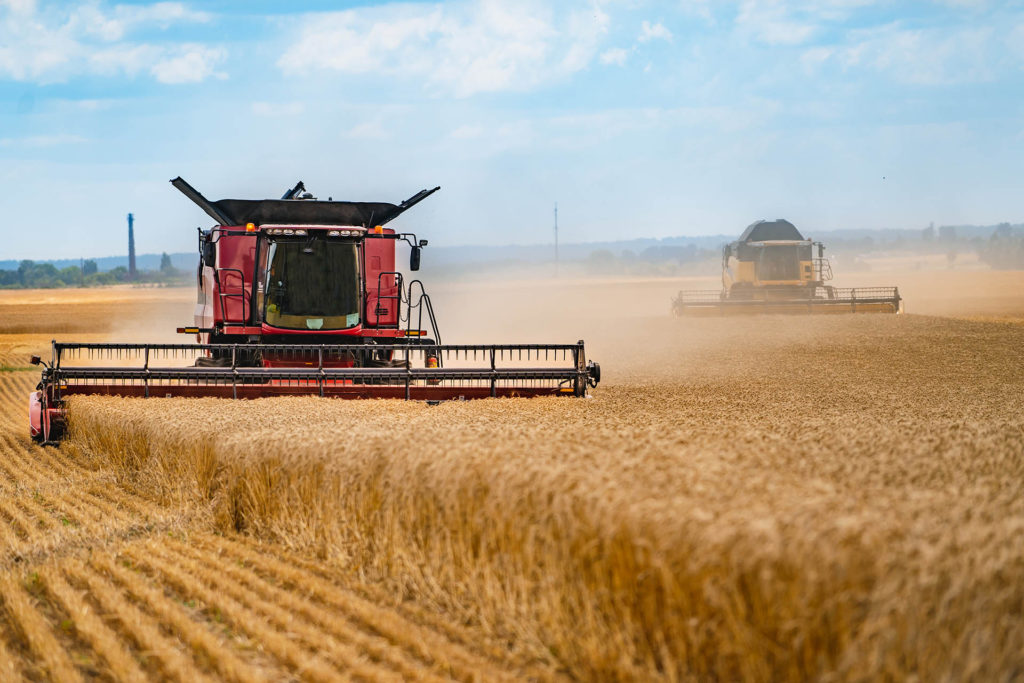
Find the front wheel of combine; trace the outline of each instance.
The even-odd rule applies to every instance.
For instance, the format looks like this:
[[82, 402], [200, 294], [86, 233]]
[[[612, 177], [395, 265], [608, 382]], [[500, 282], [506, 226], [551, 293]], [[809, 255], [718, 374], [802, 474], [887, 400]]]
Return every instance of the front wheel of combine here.
[[60, 419], [51, 419], [49, 423], [49, 427], [47, 431], [47, 438], [45, 443], [50, 445], [57, 446], [64, 438], [66, 429], [62, 418]]

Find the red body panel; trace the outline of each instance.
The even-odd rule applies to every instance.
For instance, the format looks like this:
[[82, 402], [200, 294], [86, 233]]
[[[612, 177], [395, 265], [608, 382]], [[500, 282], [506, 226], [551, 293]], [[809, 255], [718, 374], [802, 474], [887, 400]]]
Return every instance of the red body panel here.
[[[315, 368], [320, 367], [320, 360], [303, 361], [298, 361], [291, 357], [275, 358], [271, 356], [264, 355], [262, 362], [263, 367], [274, 368], [310, 367]], [[324, 359], [321, 367], [328, 368], [350, 368], [355, 367], [355, 358], [335, 360]]]
[[41, 401], [41, 392], [35, 391], [30, 394], [29, 401], [30, 427], [30, 433], [33, 439], [39, 439], [43, 434], [43, 407]]
[[[270, 333], [285, 335], [290, 334], [302, 335], [319, 334], [334, 334], [343, 335], [352, 332], [343, 330], [333, 331], [294, 330], [290, 329], [276, 328], [271, 326], [225, 326], [223, 330], [224, 334], [233, 335], [260, 335]], [[404, 330], [394, 329], [373, 329], [360, 325], [358, 333], [361, 337], [386, 338], [403, 338], [407, 336]]]
[[[363, 321], [369, 327], [398, 327], [400, 301], [397, 280], [395, 276], [395, 243], [393, 239], [370, 236], [365, 237], [363, 244], [364, 254], [364, 272], [366, 297]], [[394, 234], [393, 230], [385, 229], [383, 234]]]
[[257, 233], [248, 233], [240, 235], [222, 234], [216, 244], [216, 259], [217, 267], [214, 288], [214, 322], [235, 323], [244, 323], [248, 320], [251, 307], [252, 281], [254, 273]]
[[[279, 328], [263, 323], [259, 329], [261, 334], [287, 335], [297, 335], [313, 337], [318, 336], [331, 336], [335, 335], [346, 336], [362, 336], [364, 331], [362, 323], [350, 328], [335, 330], [318, 330]], [[315, 340], [310, 343], [317, 343]]]
[[[405, 337], [404, 332], [399, 329], [401, 293], [395, 267], [396, 240], [394, 229], [384, 229], [379, 233], [371, 231], [359, 240], [363, 300], [362, 305], [362, 322], [358, 326], [343, 330], [298, 330], [272, 327], [262, 322], [262, 312], [258, 310], [252, 316], [254, 278], [260, 277], [256, 269], [265, 267], [267, 244], [261, 228], [246, 232], [245, 226], [214, 228], [211, 238], [215, 252], [216, 267], [201, 266], [198, 271], [198, 295], [194, 316], [195, 326], [205, 330], [216, 329], [223, 335], [258, 337], [269, 335], [289, 335], [315, 338], [321, 336], [382, 337]], [[199, 342], [210, 342], [209, 333], [200, 333]], [[312, 232], [325, 229], [306, 227]], [[258, 243], [260, 263], [256, 264]]]

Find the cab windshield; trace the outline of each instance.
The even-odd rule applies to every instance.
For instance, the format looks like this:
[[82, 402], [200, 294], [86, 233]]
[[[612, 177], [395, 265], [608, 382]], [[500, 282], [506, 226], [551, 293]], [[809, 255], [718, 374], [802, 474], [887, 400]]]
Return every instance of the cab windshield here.
[[264, 320], [268, 325], [290, 329], [317, 330], [336, 330], [354, 327], [360, 323], [360, 293], [357, 245], [353, 242], [313, 238], [306, 240], [275, 241], [270, 243], [267, 262]]
[[758, 273], [758, 279], [767, 281], [796, 280], [800, 278], [800, 247], [788, 245], [772, 245], [764, 248], [760, 255]]

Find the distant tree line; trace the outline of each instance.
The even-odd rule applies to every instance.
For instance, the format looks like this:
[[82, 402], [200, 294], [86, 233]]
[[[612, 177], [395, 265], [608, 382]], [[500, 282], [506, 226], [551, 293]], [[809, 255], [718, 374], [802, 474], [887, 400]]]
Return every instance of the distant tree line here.
[[75, 265], [59, 269], [50, 263], [38, 263], [31, 260], [22, 260], [16, 270], [0, 270], [0, 288], [12, 289], [17, 288], [47, 288], [88, 287], [128, 283], [174, 283], [183, 281], [185, 275], [184, 271], [174, 268], [168, 255], [164, 253], [161, 258], [160, 270], [139, 270], [134, 278], [130, 278], [127, 267], [120, 266], [108, 271], [100, 272], [95, 261], [90, 259], [83, 262], [81, 266]]
[[1024, 269], [1024, 234], [1014, 232], [1008, 224], [1002, 224], [996, 229], [987, 242], [978, 249], [979, 258], [993, 268], [1009, 270], [1016, 269]]
[[622, 251], [617, 254], [609, 249], [601, 249], [591, 252], [584, 264], [587, 271], [596, 274], [667, 275], [678, 273], [684, 266], [706, 261], [717, 256], [719, 252], [690, 245], [660, 245], [647, 248], [638, 253], [628, 249]]

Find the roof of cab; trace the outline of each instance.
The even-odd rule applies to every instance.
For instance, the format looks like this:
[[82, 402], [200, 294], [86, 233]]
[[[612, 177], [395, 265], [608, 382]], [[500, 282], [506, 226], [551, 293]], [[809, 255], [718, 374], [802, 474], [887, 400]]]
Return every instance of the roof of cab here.
[[793, 240], [801, 242], [804, 238], [796, 227], [786, 219], [777, 219], [773, 221], [760, 220], [747, 227], [738, 240], [740, 242], [780, 241]]

